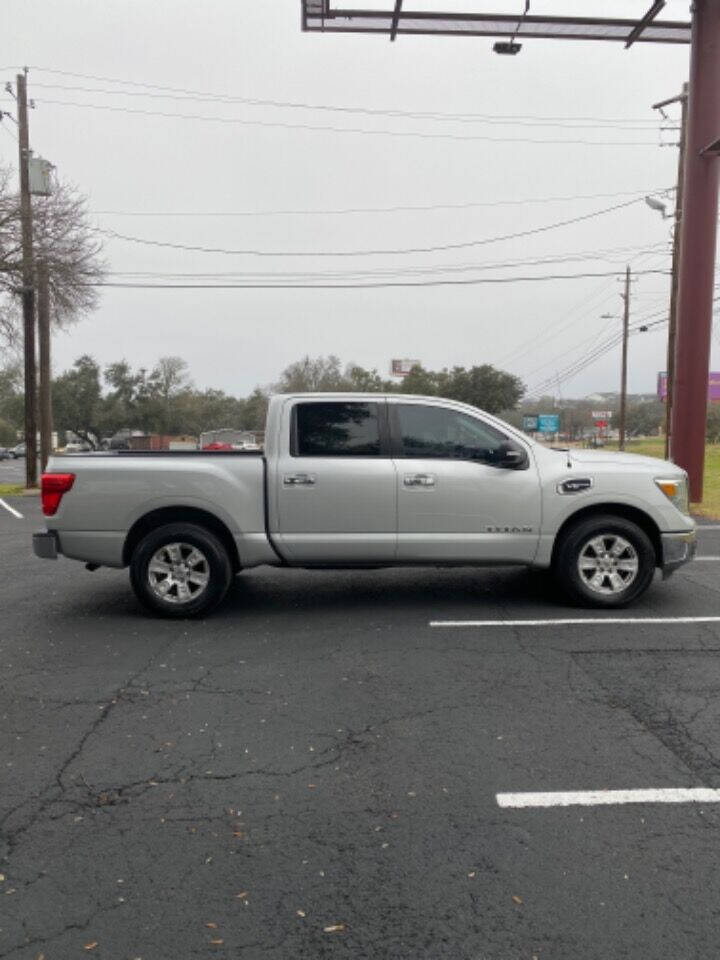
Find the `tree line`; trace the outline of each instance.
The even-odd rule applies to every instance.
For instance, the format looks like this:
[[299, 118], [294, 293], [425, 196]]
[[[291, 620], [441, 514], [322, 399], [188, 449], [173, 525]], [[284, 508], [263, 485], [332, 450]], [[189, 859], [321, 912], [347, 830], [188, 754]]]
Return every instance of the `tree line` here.
[[[448, 397], [478, 406], [493, 414], [515, 409], [525, 390], [518, 377], [488, 365], [431, 371], [416, 365], [401, 383], [383, 378], [376, 369], [369, 370], [352, 363], [343, 365], [337, 356], [305, 357], [285, 367], [277, 381], [268, 387], [256, 387], [247, 397], [237, 397], [217, 389], [197, 389], [191, 380], [188, 363], [178, 356], [161, 357], [153, 367], [135, 369], [124, 359], [102, 367], [93, 357], [84, 354], [54, 380], [52, 387], [53, 423], [58, 431], [71, 431], [94, 446], [123, 429], [141, 430], [146, 433], [198, 436], [201, 432], [222, 427], [263, 431], [270, 393], [297, 392], [394, 392]], [[15, 443], [22, 423], [23, 400], [21, 367], [11, 364], [0, 371], [0, 444]]]
[[[102, 366], [92, 357], [84, 354], [54, 380], [52, 391], [53, 417], [57, 431], [70, 431], [95, 446], [102, 440], [126, 428], [152, 434], [197, 436], [204, 431], [225, 427], [255, 431], [263, 431], [269, 395], [278, 392], [387, 392], [446, 397], [470, 404], [502, 417], [519, 428], [524, 414], [559, 413], [561, 433], [578, 440], [594, 429], [593, 411], [598, 401], [566, 400], [559, 406], [553, 397], [523, 401], [524, 386], [518, 378], [489, 364], [432, 371], [417, 365], [401, 382], [382, 377], [376, 369], [367, 369], [352, 363], [343, 365], [337, 356], [306, 357], [287, 366], [274, 384], [255, 388], [247, 397], [237, 397], [218, 389], [197, 389], [191, 380], [188, 362], [177, 356], [162, 357], [151, 367], [134, 368], [124, 359]], [[17, 363], [0, 368], [0, 445], [13, 445], [21, 434], [23, 417], [22, 370]], [[658, 400], [635, 400], [631, 396], [627, 409], [626, 423], [628, 435], [656, 435], [664, 422], [664, 405]], [[708, 410], [707, 437], [710, 442], [720, 442], [720, 404], [711, 404]], [[613, 414], [610, 427], [617, 427], [617, 412]]]

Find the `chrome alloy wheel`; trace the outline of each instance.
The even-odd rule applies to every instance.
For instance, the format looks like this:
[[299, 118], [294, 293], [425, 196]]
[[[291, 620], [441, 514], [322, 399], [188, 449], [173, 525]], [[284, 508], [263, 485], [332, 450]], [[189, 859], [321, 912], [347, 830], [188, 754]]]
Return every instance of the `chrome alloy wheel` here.
[[611, 595], [623, 592], [634, 582], [639, 570], [639, 559], [635, 547], [626, 539], [613, 532], [595, 536], [585, 543], [579, 555], [577, 566], [582, 583], [593, 592], [604, 595]]
[[204, 554], [195, 546], [185, 543], [170, 543], [164, 545], [153, 554], [148, 566], [148, 581], [151, 591], [159, 598], [168, 603], [181, 604], [193, 601], [202, 595], [207, 588], [210, 575], [209, 563]]

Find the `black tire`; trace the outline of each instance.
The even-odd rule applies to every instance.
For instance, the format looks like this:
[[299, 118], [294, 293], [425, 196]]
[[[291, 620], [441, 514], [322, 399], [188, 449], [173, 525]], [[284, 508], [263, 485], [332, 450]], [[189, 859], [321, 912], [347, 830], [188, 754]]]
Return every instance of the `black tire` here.
[[219, 604], [225, 596], [232, 578], [232, 566], [226, 549], [214, 534], [201, 526], [189, 523], [177, 522], [154, 529], [143, 538], [134, 550], [130, 563], [130, 582], [136, 597], [151, 612], [167, 618], [191, 618], [205, 615]]
[[[595, 516], [579, 521], [565, 532], [557, 548], [553, 564], [553, 573], [563, 592], [576, 604], [610, 609], [627, 606], [644, 593], [653, 581], [657, 561], [653, 544], [644, 530], [635, 523], [618, 516], [608, 514]], [[619, 550], [623, 542], [629, 546], [613, 559], [609, 554], [612, 549]], [[592, 541], [603, 542], [606, 549], [604, 554], [592, 546]], [[636, 563], [636, 572], [631, 573]]]

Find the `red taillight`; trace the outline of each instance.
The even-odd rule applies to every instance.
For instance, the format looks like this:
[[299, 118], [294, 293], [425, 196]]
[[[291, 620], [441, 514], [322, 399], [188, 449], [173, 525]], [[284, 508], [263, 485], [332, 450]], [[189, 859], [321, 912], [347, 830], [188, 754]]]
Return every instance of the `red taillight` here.
[[41, 496], [43, 513], [47, 516], [51, 516], [55, 514], [61, 501], [62, 496], [72, 488], [75, 478], [75, 474], [71, 473], [43, 473], [41, 480]]

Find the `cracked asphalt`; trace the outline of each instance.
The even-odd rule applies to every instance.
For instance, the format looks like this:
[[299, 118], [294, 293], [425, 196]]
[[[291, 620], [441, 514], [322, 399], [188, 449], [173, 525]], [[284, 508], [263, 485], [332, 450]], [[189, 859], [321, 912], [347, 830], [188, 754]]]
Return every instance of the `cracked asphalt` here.
[[[2, 960], [253, 958], [372, 958], [376, 960], [604, 960], [714, 957], [720, 932], [720, 807], [693, 804], [520, 810], [498, 808], [496, 792], [649, 787], [720, 786], [720, 623], [441, 630], [428, 627], [430, 620], [553, 618], [577, 615], [548, 594], [545, 579], [516, 570], [403, 570], [355, 572], [253, 571], [238, 578], [223, 609], [205, 622], [170, 622], [146, 618], [130, 593], [125, 572], [101, 570], [91, 574], [72, 561], [42, 562], [31, 555], [29, 534], [43, 526], [36, 499], [6, 498], [25, 518], [0, 511], [3, 577], [1, 614], [0, 953]], [[628, 614], [657, 617], [720, 615], [720, 562], [697, 563], [653, 588]], [[700, 554], [720, 555], [720, 529], [701, 533]]]

